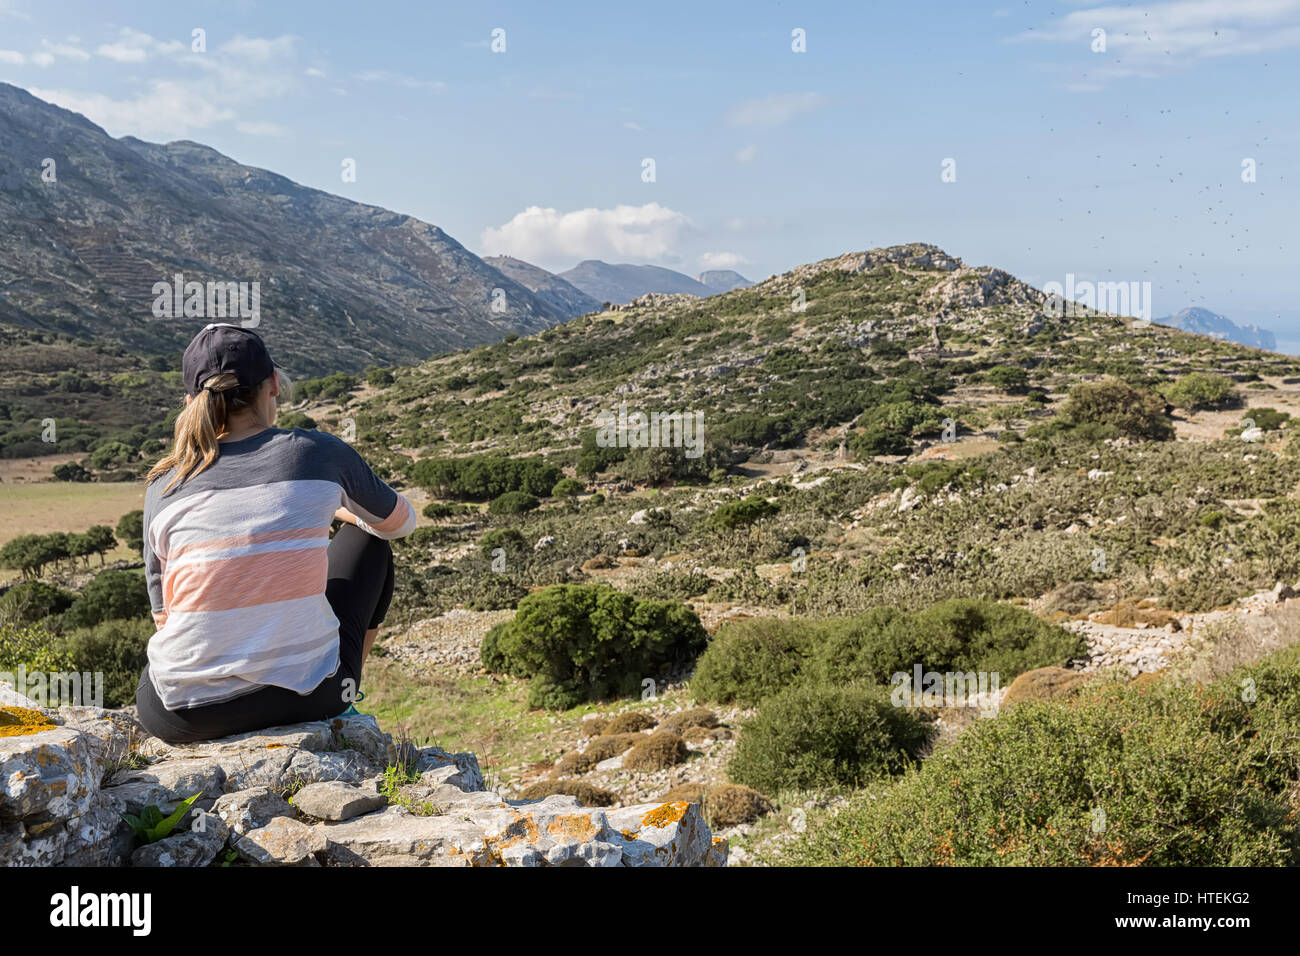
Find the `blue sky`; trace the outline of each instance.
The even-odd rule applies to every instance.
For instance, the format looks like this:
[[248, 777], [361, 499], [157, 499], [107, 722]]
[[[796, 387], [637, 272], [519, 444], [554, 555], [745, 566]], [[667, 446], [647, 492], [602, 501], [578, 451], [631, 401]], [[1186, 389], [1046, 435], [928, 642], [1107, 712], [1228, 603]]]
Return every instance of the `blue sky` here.
[[[1293, 290], [1300, 198], [1300, 0], [1185, 0], [1109, 5], [1031, 0], [780, 4], [763, 2], [547, 3], [83, 2], [0, 0], [0, 78], [86, 115], [112, 133], [160, 141], [191, 139], [299, 182], [427, 219], [479, 254], [511, 253], [558, 272], [585, 258], [662, 264], [694, 275], [704, 268], [734, 268], [754, 279], [843, 252], [912, 241], [931, 241], [970, 264], [1000, 266], [1037, 286], [1064, 279], [1150, 282], [1155, 317], [1195, 304], [1276, 330], [1283, 350], [1300, 352], [1300, 309]], [[339, 175], [345, 158], [356, 160], [356, 182]], [[192, 50], [194, 28], [205, 30], [206, 51]], [[791, 49], [795, 29], [805, 31], [806, 53]], [[956, 181], [942, 181], [944, 160], [955, 160]], [[491, 49], [494, 29], [504, 30], [505, 52]], [[1245, 160], [1254, 162], [1255, 182], [1242, 182]], [[654, 182], [643, 181], [644, 160], [654, 160]]]

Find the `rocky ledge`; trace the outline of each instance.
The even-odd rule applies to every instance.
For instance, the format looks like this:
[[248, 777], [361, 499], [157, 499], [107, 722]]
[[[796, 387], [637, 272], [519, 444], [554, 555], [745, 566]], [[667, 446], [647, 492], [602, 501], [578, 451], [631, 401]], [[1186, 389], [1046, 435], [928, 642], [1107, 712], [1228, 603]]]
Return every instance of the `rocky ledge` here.
[[[654, 803], [611, 809], [582, 807], [574, 797], [555, 795], [539, 800], [512, 800], [487, 789], [475, 755], [395, 743], [371, 715], [356, 715], [274, 728], [196, 744], [170, 745], [146, 734], [129, 711], [91, 708], [25, 709], [9, 695], [0, 705], [0, 866], [204, 866], [212, 864], [271, 866], [725, 866], [727, 842], [711, 834], [696, 803]], [[169, 836], [143, 843], [126, 819], [153, 805], [164, 815], [198, 794]], [[400, 765], [406, 771], [399, 777], [385, 772]]]

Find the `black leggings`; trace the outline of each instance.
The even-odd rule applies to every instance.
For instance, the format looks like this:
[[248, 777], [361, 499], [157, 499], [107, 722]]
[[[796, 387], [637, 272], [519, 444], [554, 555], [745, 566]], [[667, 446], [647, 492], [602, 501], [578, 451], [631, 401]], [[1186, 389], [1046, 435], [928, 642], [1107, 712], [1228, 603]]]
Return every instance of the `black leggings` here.
[[137, 688], [138, 719], [148, 732], [167, 742], [181, 743], [205, 740], [281, 725], [327, 719], [347, 710], [360, 683], [366, 630], [380, 626], [387, 611], [394, 587], [393, 555], [389, 543], [346, 523], [335, 534], [328, 547], [328, 576], [326, 596], [339, 623], [339, 669], [306, 695], [271, 685], [227, 701], [168, 711], [156, 694], [146, 664]]

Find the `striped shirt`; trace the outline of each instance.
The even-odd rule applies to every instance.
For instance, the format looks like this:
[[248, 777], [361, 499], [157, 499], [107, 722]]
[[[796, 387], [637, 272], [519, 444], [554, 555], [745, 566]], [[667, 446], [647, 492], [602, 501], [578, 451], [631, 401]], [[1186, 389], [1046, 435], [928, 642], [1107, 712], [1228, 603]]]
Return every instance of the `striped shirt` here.
[[220, 444], [220, 455], [211, 466], [162, 494], [173, 471], [148, 484], [145, 495], [143, 548], [148, 589], [157, 630], [148, 644], [149, 673], [162, 704], [171, 710], [229, 700], [270, 684], [307, 694], [339, 668], [338, 622], [326, 598], [328, 534], [335, 511], [342, 505], [358, 517], [361, 529], [386, 540], [402, 537], [414, 530], [416, 518], [410, 502], [378, 478], [350, 444], [321, 431], [271, 428], [244, 439]]

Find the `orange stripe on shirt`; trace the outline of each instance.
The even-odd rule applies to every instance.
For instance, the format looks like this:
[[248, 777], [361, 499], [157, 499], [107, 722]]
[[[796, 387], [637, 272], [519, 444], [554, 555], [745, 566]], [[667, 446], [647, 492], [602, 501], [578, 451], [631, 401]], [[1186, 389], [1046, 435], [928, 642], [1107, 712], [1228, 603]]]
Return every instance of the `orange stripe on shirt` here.
[[168, 613], [227, 610], [324, 594], [328, 575], [328, 556], [324, 544], [318, 547], [289, 551], [276, 551], [228, 558], [207, 562], [191, 562], [174, 566], [164, 581], [164, 602]]
[[398, 503], [394, 508], [392, 514], [379, 523], [371, 525], [375, 530], [381, 533], [390, 533], [401, 527], [408, 519], [411, 512], [411, 504], [403, 497], [398, 495]]

